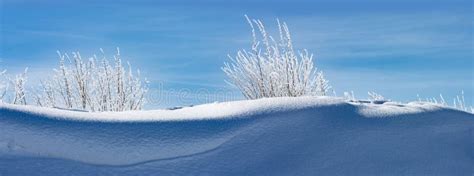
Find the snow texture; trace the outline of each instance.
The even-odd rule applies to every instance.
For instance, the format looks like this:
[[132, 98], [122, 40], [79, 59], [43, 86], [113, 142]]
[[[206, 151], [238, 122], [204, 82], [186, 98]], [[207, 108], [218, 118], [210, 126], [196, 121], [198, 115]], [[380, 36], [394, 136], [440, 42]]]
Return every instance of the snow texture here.
[[325, 97], [300, 97], [296, 98], [276, 98], [208, 104], [171, 110], [137, 111], [106, 113], [92, 113], [16, 105], [0, 104], [0, 175], [264, 175], [473, 175], [474, 169], [474, 115], [453, 109], [444, 108], [433, 104], [411, 103], [403, 105], [390, 102], [382, 104], [348, 103], [341, 99]]

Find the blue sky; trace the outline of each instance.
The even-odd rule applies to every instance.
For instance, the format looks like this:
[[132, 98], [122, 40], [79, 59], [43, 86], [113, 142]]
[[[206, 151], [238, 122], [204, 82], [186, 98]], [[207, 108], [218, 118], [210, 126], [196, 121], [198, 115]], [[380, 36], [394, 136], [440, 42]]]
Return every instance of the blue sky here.
[[358, 98], [365, 98], [368, 91], [376, 91], [394, 100], [403, 101], [415, 100], [418, 93], [422, 97], [434, 97], [442, 94], [450, 100], [464, 89], [467, 101], [474, 105], [473, 3], [469, 0], [397, 0], [379, 1], [373, 0], [351, 1], [345, 0], [279, 1], [228, 1], [206, 0], [197, 2], [192, 0], [164, 1], [64, 1], [2, 0], [0, 10], [1, 22], [0, 69], [6, 69], [12, 74], [29, 66], [31, 84], [48, 74], [57, 64], [56, 50], [64, 52], [80, 51], [83, 56], [91, 56], [102, 48], [112, 56], [115, 47], [120, 47], [121, 53], [134, 67], [140, 68], [142, 74], [151, 81], [151, 108], [241, 99], [238, 91], [224, 83], [225, 76], [219, 69], [227, 59], [227, 54], [234, 54], [237, 50], [250, 47], [250, 31], [243, 14], [264, 20], [268, 28], [275, 28], [275, 18], [287, 21], [292, 33], [295, 47], [299, 49], [307, 49], [315, 54], [317, 67], [323, 70], [338, 94], [353, 90]]

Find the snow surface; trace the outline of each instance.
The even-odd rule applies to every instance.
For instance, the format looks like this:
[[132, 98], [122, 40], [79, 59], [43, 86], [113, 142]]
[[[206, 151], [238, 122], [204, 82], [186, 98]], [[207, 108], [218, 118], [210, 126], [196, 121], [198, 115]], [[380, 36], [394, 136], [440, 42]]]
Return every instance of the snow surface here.
[[0, 175], [264, 175], [474, 175], [474, 115], [467, 113], [430, 104], [416, 103], [403, 104], [391, 103], [377, 104], [349, 103], [337, 98], [321, 97], [300, 97], [298, 98], [276, 98], [208, 104], [173, 110], [162, 110], [110, 113], [92, 113], [24, 106], [0, 104]]

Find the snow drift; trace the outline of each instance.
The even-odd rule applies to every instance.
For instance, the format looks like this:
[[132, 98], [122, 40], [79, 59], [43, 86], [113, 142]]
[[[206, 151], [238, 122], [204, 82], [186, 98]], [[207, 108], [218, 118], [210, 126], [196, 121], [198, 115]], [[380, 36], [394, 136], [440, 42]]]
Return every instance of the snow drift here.
[[430, 104], [412, 103], [404, 105], [392, 103], [378, 104], [349, 103], [340, 99], [330, 98], [298, 97], [300, 98], [277, 98], [209, 104], [173, 110], [164, 110], [111, 113], [91, 113], [32, 107], [0, 104], [0, 175], [470, 175], [474, 173], [474, 115], [467, 113]]

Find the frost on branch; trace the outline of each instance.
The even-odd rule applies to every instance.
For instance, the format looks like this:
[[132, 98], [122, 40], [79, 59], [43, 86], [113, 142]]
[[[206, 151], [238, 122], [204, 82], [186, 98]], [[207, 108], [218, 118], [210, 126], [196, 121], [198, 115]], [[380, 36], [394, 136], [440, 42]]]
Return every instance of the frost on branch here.
[[0, 71], [0, 102], [2, 102], [4, 97], [5, 97], [9, 85], [5, 75], [6, 74], [6, 70], [2, 71]]
[[329, 81], [325, 79], [323, 72], [322, 71], [317, 73], [316, 82], [316, 91], [317, 95], [324, 96], [326, 96], [331, 88], [330, 84], [329, 86]]
[[55, 69], [55, 74], [51, 80], [43, 80], [41, 84], [42, 89], [42, 93], [37, 96], [37, 104], [41, 106], [54, 107], [92, 111], [116, 111], [141, 110], [145, 102], [145, 95], [147, 91], [146, 80], [141, 79], [139, 71], [133, 72], [130, 64], [124, 66], [118, 50], [111, 61], [105, 57], [103, 50], [101, 49], [103, 58], [99, 59], [94, 55], [91, 59], [84, 60], [79, 52], [73, 52], [72, 55], [58, 53], [60, 59], [59, 68]]
[[250, 19], [246, 16], [248, 22], [252, 30], [253, 41], [251, 51], [243, 50], [238, 51], [235, 57], [229, 56], [230, 60], [222, 69], [228, 77], [228, 82], [238, 88], [247, 99], [256, 99], [266, 97], [281, 97], [285, 96], [294, 97], [306, 95], [326, 95], [330, 88], [327, 80], [325, 80], [322, 72], [317, 72], [313, 62], [313, 55], [306, 50], [296, 52], [293, 47], [292, 41], [288, 27], [286, 23], [281, 23], [277, 19], [279, 33], [279, 37], [278, 41], [267, 33], [264, 25], [260, 20]]
[[26, 68], [23, 73], [15, 76], [14, 80], [12, 80], [14, 87], [14, 93], [15, 91], [13, 102], [11, 103], [16, 104], [25, 105], [27, 104], [26, 97], [25, 85], [27, 81], [27, 74], [28, 68]]

